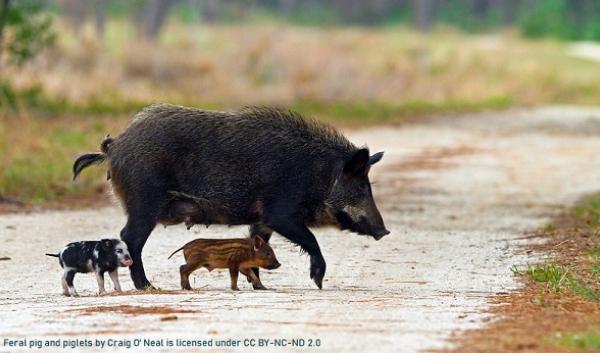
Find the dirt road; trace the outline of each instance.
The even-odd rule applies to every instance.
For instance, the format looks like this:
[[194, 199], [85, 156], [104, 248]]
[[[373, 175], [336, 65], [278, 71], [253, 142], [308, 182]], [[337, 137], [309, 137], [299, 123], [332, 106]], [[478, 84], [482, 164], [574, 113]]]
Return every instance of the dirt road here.
[[[308, 275], [308, 259], [277, 235], [271, 241], [283, 266], [276, 271], [264, 272], [263, 282], [274, 291], [252, 291], [247, 283], [240, 281], [241, 292], [229, 291], [227, 272], [198, 270], [192, 280], [196, 293], [178, 291], [180, 256], [166, 260], [171, 251], [195, 237], [231, 237], [245, 234], [245, 228], [209, 227], [186, 231], [184, 225], [155, 230], [145, 249], [145, 265], [151, 281], [165, 291], [157, 293], [136, 293], [125, 270], [120, 273], [125, 295], [95, 296], [96, 283], [93, 275], [81, 275], [75, 279], [82, 298], [68, 298], [61, 296], [60, 269], [55, 260], [42, 255], [57, 250], [70, 241], [108, 236], [117, 237], [125, 219], [118, 207], [72, 212], [53, 212], [0, 216], [0, 257], [7, 256], [12, 260], [0, 261], [0, 341], [10, 337], [66, 339], [181, 338], [226, 340], [251, 338], [286, 339], [302, 338], [307, 346], [311, 338], [321, 352], [361, 351], [410, 352], [443, 346], [453, 331], [484, 325], [490, 319], [484, 314], [490, 295], [511, 290], [516, 286], [510, 267], [532, 261], [534, 255], [521, 253], [518, 246], [527, 240], [524, 231], [543, 225], [551, 215], [574, 202], [580, 195], [600, 189], [600, 110], [550, 108], [466, 116], [398, 127], [381, 127], [348, 133], [354, 142], [387, 151], [382, 163], [373, 169], [374, 191], [391, 234], [380, 241], [327, 229], [316, 232], [329, 268], [322, 290], [317, 290]], [[170, 348], [132, 347], [129, 351], [166, 351]], [[290, 347], [289, 351], [310, 351], [309, 347]], [[0, 351], [13, 351], [4, 346], [0, 342]]]

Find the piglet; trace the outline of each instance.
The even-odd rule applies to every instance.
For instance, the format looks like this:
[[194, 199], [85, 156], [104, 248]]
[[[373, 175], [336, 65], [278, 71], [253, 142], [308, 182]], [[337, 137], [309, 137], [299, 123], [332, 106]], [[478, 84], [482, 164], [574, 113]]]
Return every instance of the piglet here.
[[270, 245], [257, 235], [254, 235], [248, 238], [230, 239], [199, 239], [193, 240], [171, 254], [169, 259], [176, 253], [182, 250], [185, 258], [186, 264], [180, 266], [180, 277], [182, 289], [188, 290], [192, 289], [189, 282], [189, 275], [200, 267], [204, 267], [211, 271], [216, 268], [221, 269], [229, 269], [231, 280], [231, 290], [239, 290], [237, 284], [239, 272], [245, 275], [250, 282], [252, 282], [254, 289], [266, 289], [262, 284], [252, 269], [260, 267], [271, 270], [280, 267], [281, 265], [276, 258], [273, 250]]
[[120, 240], [116, 239], [103, 239], [99, 241], [85, 241], [75, 242], [67, 244], [65, 248], [57, 254], [46, 254], [47, 256], [58, 257], [60, 265], [64, 270], [61, 283], [63, 288], [63, 293], [67, 296], [76, 296], [78, 295], [74, 287], [73, 281], [76, 273], [85, 273], [94, 272], [99, 286], [99, 293], [101, 294], [106, 292], [104, 285], [104, 273], [108, 272], [116, 291], [121, 291], [121, 287], [118, 279], [118, 267], [127, 267], [132, 265], [133, 263], [126, 244]]

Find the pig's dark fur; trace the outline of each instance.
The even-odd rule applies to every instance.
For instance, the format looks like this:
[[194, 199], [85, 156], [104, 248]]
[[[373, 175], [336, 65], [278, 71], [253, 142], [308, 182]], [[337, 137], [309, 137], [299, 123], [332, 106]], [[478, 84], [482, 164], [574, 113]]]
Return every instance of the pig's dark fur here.
[[251, 108], [232, 113], [207, 111], [171, 105], [152, 105], [138, 113], [129, 127], [116, 139], [106, 139], [102, 144], [102, 153], [85, 154], [78, 158], [73, 166], [74, 178], [85, 167], [108, 160], [109, 172], [115, 193], [123, 204], [128, 216], [128, 221], [120, 236], [127, 243], [133, 258], [132, 278], [137, 289], [149, 286], [142, 264], [141, 251], [149, 235], [157, 223], [171, 224], [186, 221], [173, 216], [173, 210], [187, 204], [172, 204], [172, 191], [208, 200], [222, 206], [222, 212], [204, 212], [201, 217], [192, 217], [194, 223], [215, 224], [251, 224], [251, 233], [259, 234], [268, 240], [273, 230], [299, 246], [311, 256], [311, 276], [320, 288], [325, 271], [325, 263], [315, 237], [306, 226], [333, 225], [360, 233], [373, 235], [377, 239], [388, 233], [373, 201], [367, 174], [370, 166], [381, 158], [381, 153], [369, 157], [368, 150], [358, 148], [331, 127], [289, 112], [266, 108]]

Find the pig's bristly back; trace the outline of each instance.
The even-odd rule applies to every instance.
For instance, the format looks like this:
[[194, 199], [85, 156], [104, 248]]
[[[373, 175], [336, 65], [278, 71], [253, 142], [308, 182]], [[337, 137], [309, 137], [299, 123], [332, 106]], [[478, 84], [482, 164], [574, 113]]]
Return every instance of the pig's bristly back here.
[[286, 150], [290, 148], [303, 148], [310, 152], [317, 153], [334, 153], [338, 155], [349, 155], [358, 149], [353, 144], [331, 126], [302, 116], [296, 113], [268, 107], [248, 107], [236, 112], [225, 112], [209, 111], [167, 104], [154, 104], [144, 109], [138, 113], [124, 135], [131, 135], [127, 132], [135, 132], [139, 138], [146, 136], [155, 142], [159, 142], [170, 136], [178, 143], [191, 142], [201, 136], [218, 139], [218, 143], [222, 146], [240, 152], [257, 149], [266, 144], [274, 148], [280, 148]]

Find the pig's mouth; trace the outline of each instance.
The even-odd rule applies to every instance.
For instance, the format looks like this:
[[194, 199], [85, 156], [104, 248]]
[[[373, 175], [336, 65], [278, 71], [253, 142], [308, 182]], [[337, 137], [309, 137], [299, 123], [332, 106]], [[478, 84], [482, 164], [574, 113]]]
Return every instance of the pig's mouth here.
[[133, 260], [129, 258], [122, 260], [121, 261], [121, 266], [124, 267], [129, 267], [133, 265]]
[[351, 217], [346, 214], [341, 212], [335, 214], [337, 220], [342, 230], [349, 230], [360, 235], [368, 235], [372, 236], [375, 240], [379, 240], [389, 233], [391, 232], [384, 227], [378, 227], [375, 229], [368, 224], [366, 217], [361, 217], [359, 222], [354, 221]]
[[271, 270], [273, 270], [278, 268], [282, 265], [278, 262], [277, 263], [271, 264], [267, 267], [266, 268], [266, 269]]
[[384, 237], [386, 235], [390, 233], [390, 231], [384, 228], [381, 228], [383, 229], [373, 232], [372, 237], [377, 241]]

